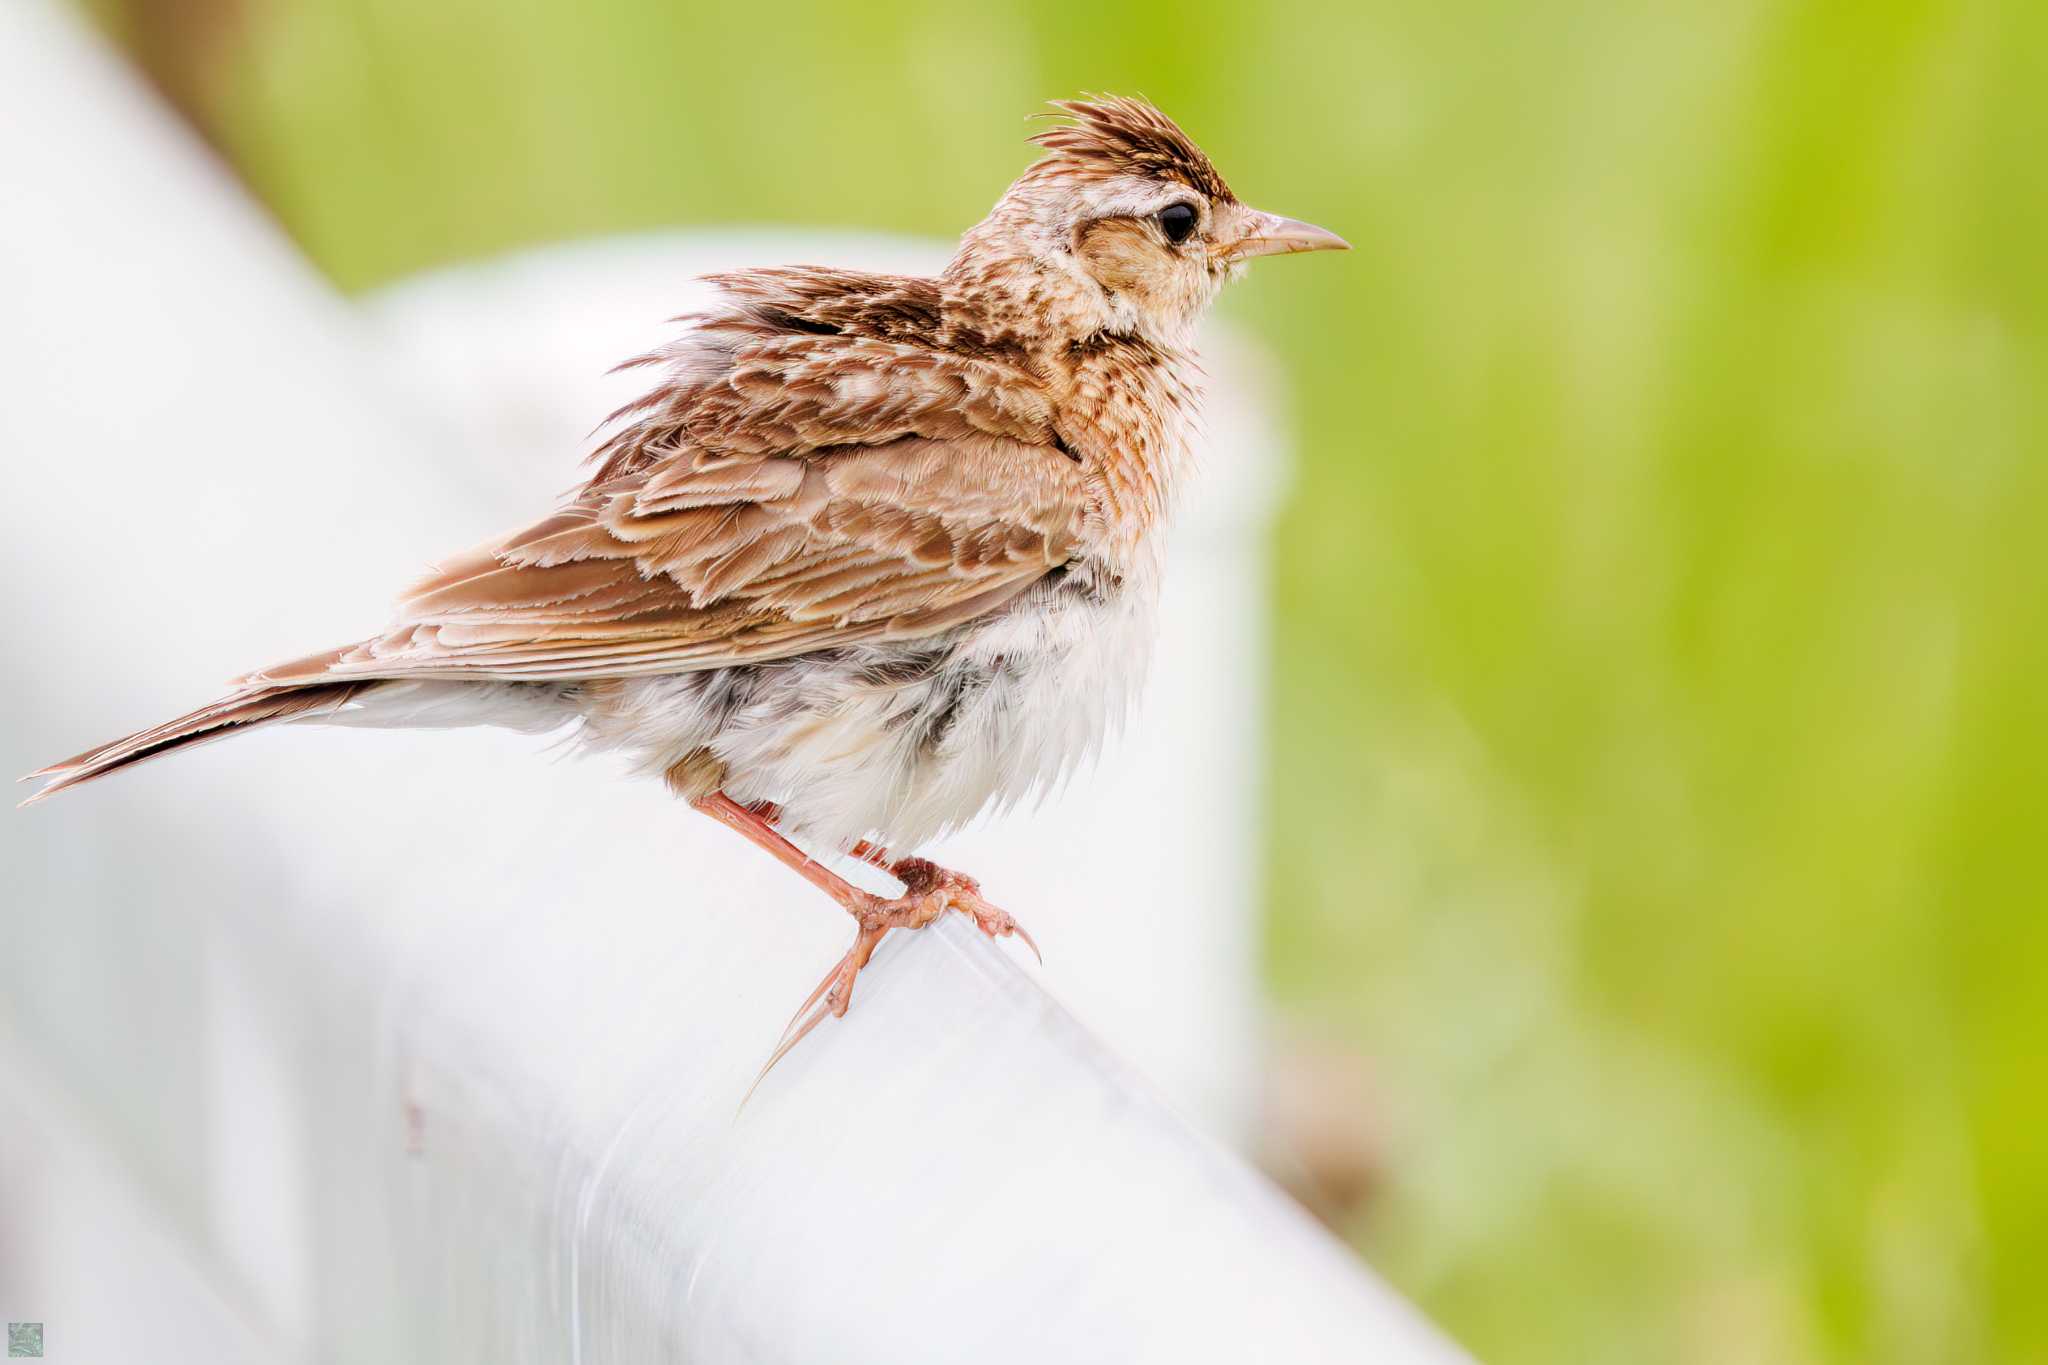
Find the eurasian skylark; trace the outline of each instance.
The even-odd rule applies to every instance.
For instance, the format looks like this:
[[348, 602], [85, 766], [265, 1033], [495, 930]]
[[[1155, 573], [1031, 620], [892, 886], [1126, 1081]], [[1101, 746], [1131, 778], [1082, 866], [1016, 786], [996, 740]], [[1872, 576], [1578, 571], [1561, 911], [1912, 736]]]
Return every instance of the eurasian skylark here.
[[[799, 872], [856, 917], [857, 940], [799, 1010], [777, 1058], [827, 1015], [845, 1013], [855, 978], [885, 934], [963, 910], [992, 936], [1021, 932], [968, 877], [906, 854], [983, 810], [1053, 786], [1130, 705], [1153, 639], [1163, 529], [1189, 465], [1186, 431], [1199, 395], [1192, 331], [1223, 284], [1254, 256], [1345, 247], [1331, 232], [1244, 206], [1198, 147], [1162, 112], [1136, 99], [1061, 102], [1066, 119], [1033, 139], [1045, 149], [932, 279], [800, 266], [713, 276], [721, 298], [662, 349], [626, 363], [656, 372], [649, 392], [613, 415], [587, 484], [547, 518], [441, 565], [402, 600], [396, 625], [378, 637], [250, 674], [214, 704], [47, 767], [36, 800], [170, 750], [267, 724], [312, 721], [398, 727], [490, 723], [540, 731], [574, 723], [581, 744], [616, 751]], [[871, 895], [811, 860], [788, 835], [848, 850], [896, 876], [902, 896]]]

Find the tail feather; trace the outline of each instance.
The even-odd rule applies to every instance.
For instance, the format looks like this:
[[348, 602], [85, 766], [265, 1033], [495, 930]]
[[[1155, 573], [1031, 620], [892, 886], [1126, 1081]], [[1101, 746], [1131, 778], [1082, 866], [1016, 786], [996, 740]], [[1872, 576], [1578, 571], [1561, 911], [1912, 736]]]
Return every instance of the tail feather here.
[[337, 683], [263, 687], [230, 695], [173, 720], [102, 745], [28, 775], [23, 779], [48, 778], [47, 784], [21, 804], [32, 805], [66, 789], [173, 750], [214, 740], [249, 728], [325, 714], [341, 709], [359, 694], [379, 684], [368, 680]]

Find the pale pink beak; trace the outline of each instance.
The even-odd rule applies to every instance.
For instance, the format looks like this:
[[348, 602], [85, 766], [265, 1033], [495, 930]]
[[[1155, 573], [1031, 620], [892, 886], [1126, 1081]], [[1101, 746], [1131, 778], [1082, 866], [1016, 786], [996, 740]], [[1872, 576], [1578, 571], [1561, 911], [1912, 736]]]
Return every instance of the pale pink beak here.
[[1261, 256], [1325, 250], [1349, 250], [1349, 243], [1326, 229], [1298, 220], [1260, 211], [1251, 211], [1245, 234], [1225, 248], [1222, 254], [1229, 260], [1238, 260]]

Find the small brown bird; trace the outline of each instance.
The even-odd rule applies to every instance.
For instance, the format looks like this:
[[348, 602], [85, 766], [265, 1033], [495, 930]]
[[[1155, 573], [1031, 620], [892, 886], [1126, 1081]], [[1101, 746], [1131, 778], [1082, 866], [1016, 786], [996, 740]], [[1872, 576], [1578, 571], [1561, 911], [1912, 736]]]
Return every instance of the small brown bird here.
[[[1329, 231], [1242, 205], [1208, 159], [1164, 113], [1136, 99], [1061, 102], [1066, 118], [1033, 139], [1045, 149], [932, 279], [800, 266], [712, 276], [721, 298], [665, 347], [626, 363], [658, 374], [647, 394], [611, 416], [588, 483], [547, 518], [441, 565], [402, 600], [396, 625], [378, 637], [250, 674], [214, 704], [31, 774], [51, 779], [32, 801], [176, 748], [287, 720], [397, 727], [496, 724], [537, 731], [573, 724], [582, 745], [614, 750], [796, 870], [856, 917], [856, 942], [799, 1009], [777, 1058], [828, 1014], [844, 1014], [855, 978], [885, 934], [962, 910], [992, 936], [1022, 932], [968, 877], [906, 854], [989, 807], [1042, 793], [1091, 750], [1130, 703], [1153, 640], [1163, 529], [1190, 461], [1186, 433], [1198, 398], [1192, 331], [1224, 282], [1255, 256], [1346, 247]], [[811, 860], [790, 834], [853, 852], [902, 881], [902, 896], [874, 896]]]

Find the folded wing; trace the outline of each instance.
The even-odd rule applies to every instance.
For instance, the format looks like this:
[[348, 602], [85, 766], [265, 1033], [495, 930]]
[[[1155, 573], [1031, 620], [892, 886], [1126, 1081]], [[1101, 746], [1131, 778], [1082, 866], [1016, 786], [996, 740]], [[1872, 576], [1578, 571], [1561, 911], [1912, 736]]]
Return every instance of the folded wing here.
[[270, 686], [371, 678], [568, 679], [688, 670], [785, 656], [838, 645], [928, 635], [1001, 606], [1072, 555], [1085, 504], [1079, 466], [1057, 445], [1045, 400], [1028, 375], [994, 357], [954, 354], [915, 334], [928, 281], [900, 280], [867, 291], [869, 311], [848, 305], [847, 275], [824, 272], [767, 272], [724, 280], [732, 306], [706, 318], [676, 346], [639, 362], [667, 365], [668, 373], [598, 451], [598, 476], [547, 519], [443, 564], [404, 599], [394, 628], [365, 642], [252, 674], [245, 685]]

